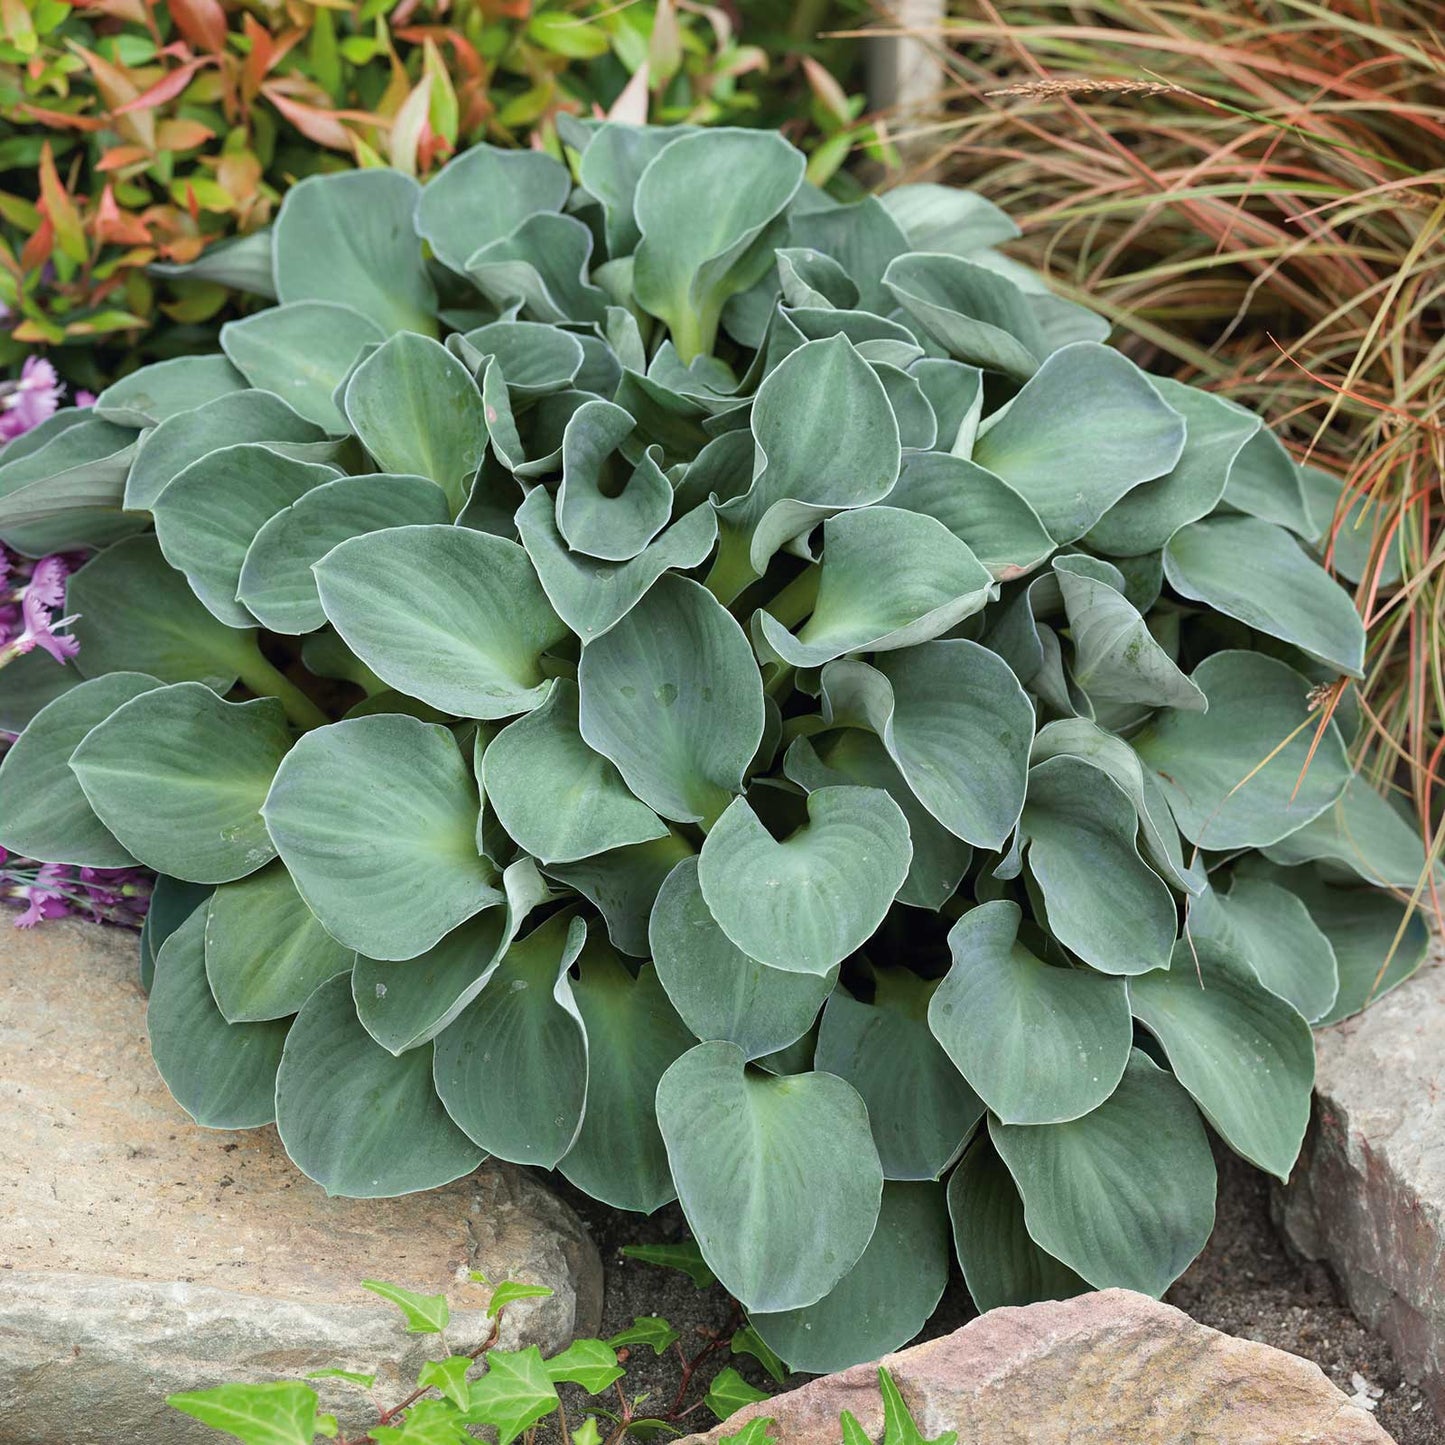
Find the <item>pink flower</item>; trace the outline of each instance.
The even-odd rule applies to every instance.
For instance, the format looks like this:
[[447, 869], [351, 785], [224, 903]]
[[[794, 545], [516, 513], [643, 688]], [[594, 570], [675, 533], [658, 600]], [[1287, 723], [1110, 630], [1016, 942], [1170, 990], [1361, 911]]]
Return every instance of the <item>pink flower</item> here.
[[16, 588], [15, 566], [0, 548], [0, 666], [39, 647], [62, 664], [77, 654], [79, 647], [78, 639], [59, 630], [74, 621], [74, 617], [54, 618], [53, 613], [64, 601], [66, 579], [70, 570], [66, 559], [56, 555], [43, 558], [31, 565], [29, 578]]
[[63, 917], [72, 911], [60, 887], [66, 882], [63, 865], [45, 864], [40, 867], [32, 884], [24, 884], [12, 891], [13, 895], [26, 901], [29, 905], [15, 920], [15, 927], [28, 928], [44, 920]]
[[54, 414], [65, 389], [51, 363], [46, 359], [33, 355], [25, 359], [19, 381], [0, 383], [0, 441], [9, 441], [27, 432]]

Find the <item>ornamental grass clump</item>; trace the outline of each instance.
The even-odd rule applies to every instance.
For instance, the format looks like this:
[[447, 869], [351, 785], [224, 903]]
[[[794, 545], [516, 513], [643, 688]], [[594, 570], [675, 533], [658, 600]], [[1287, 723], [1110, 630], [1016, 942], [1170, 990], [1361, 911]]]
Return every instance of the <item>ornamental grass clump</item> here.
[[0, 844], [43, 860], [103, 868], [142, 863], [162, 874], [142, 945], [155, 1062], [180, 1103], [205, 1127], [276, 1125], [296, 1166], [332, 1193], [373, 1197], [437, 1187], [493, 1156], [560, 1172], [610, 1206], [648, 1212], [678, 1197], [704, 1258], [778, 1355], [808, 1371], [875, 1357], [916, 1334], [941, 1297], [953, 1245], [979, 1308], [1117, 1284], [1160, 1295], [1209, 1237], [1216, 1184], [1208, 1131], [1264, 1170], [1287, 1177], [1309, 1116], [1313, 1023], [1349, 1015], [1418, 966], [1427, 938], [1397, 896], [1422, 870], [1418, 837], [1346, 764], [1353, 709], [1317, 710], [1325, 686], [1360, 674], [1364, 633], [1353, 605], [1314, 557], [1331, 514], [1278, 441], [1239, 406], [1141, 369], [1105, 344], [1106, 324], [994, 250], [1014, 228], [977, 195], [923, 184], [842, 206], [805, 181], [803, 156], [774, 134], [573, 125], [566, 132], [576, 174], [541, 153], [466, 152], [426, 185], [381, 169], [304, 181], [288, 194], [268, 244], [276, 304], [224, 329], [223, 354], [144, 368], [0, 463], [0, 538], [27, 552], [104, 547], [69, 583], [74, 684], [39, 710], [0, 770]]

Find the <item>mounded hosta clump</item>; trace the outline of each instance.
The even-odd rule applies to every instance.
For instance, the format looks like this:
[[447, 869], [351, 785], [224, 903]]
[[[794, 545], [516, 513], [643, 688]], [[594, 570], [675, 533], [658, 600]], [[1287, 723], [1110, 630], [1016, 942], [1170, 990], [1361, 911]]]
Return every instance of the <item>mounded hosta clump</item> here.
[[[289, 194], [269, 241], [275, 304], [225, 328], [222, 354], [147, 367], [0, 456], [0, 540], [29, 553], [101, 548], [68, 586], [79, 652], [65, 673], [7, 672], [6, 718], [34, 717], [0, 770], [0, 844], [44, 861], [161, 873], [142, 950], [156, 1063], [182, 1105], [206, 1127], [276, 1125], [295, 1163], [329, 1192], [370, 1197], [438, 1187], [493, 1155], [563, 1175], [613, 1207], [648, 1212], [678, 1197], [707, 1262], [792, 1365], [819, 1371], [883, 1353], [916, 1333], [944, 1289], [951, 1243], [980, 1308], [1120, 1284], [1159, 1295], [1201, 1249], [1214, 1217], [1210, 1131], [1264, 1170], [1287, 1176], [1310, 1110], [1311, 1023], [1346, 1016], [1416, 967], [1426, 940], [1400, 901], [1424, 868], [1411, 828], [1349, 770], [1363, 629], [1317, 557], [1334, 498], [1248, 413], [1140, 369], [1105, 344], [1107, 325], [995, 251], [1014, 229], [978, 196], [923, 184], [844, 206], [807, 184], [801, 155], [774, 134], [576, 125], [570, 172], [541, 153], [466, 152], [424, 187], [385, 170], [306, 180]], [[1344, 680], [1331, 721], [1318, 701]]]

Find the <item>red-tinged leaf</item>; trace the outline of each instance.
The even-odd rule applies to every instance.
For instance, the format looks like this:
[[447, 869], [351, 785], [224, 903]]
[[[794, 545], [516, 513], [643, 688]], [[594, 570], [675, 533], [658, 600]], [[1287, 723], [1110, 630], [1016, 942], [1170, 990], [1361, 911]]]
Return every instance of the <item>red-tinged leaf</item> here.
[[112, 186], [106, 185], [96, 212], [94, 223], [96, 237], [106, 243], [144, 246], [150, 242], [150, 234], [143, 222], [133, 213], [122, 211], [114, 198]]
[[198, 70], [213, 63], [210, 59], [202, 58], [187, 62], [174, 70], [132, 100], [117, 108], [114, 113], [118, 116], [155, 109], [180, 95]]
[[432, 87], [432, 76], [424, 75], [396, 114], [390, 135], [389, 156], [391, 165], [405, 174], [416, 175], [418, 154], [423, 132], [429, 128], [427, 119]]
[[82, 336], [99, 335], [144, 328], [147, 324], [145, 319], [120, 310], [107, 310], [86, 318], [68, 323], [65, 328], [65, 334], [71, 336]]
[[213, 139], [216, 133], [212, 128], [198, 121], [184, 118], [171, 118], [161, 122], [157, 129], [157, 143], [162, 150], [179, 151], [194, 149]]
[[[149, 161], [151, 155], [144, 147], [134, 144], [127, 144], [113, 147], [107, 150], [96, 164], [96, 170], [102, 173], [106, 173]], [[161, 142], [163, 148], [167, 148], [164, 142]]]
[[109, 17], [142, 27], [146, 27], [148, 18], [143, 0], [87, 0], [85, 9], [99, 12]]
[[285, 119], [306, 137], [316, 143], [333, 149], [351, 150], [351, 134], [334, 113], [290, 99], [276, 85], [264, 85], [261, 92]]
[[[140, 89], [128, 72], [73, 41], [67, 41], [69, 48], [80, 57], [90, 71], [105, 103], [113, 113], [117, 113], [140, 94]], [[155, 119], [148, 111], [142, 111], [135, 114], [117, 115], [115, 123], [120, 131], [153, 152], [155, 146]]]
[[852, 117], [846, 94], [834, 76], [813, 57], [804, 55], [802, 59], [802, 65], [809, 85], [814, 95], [825, 110], [842, 125], [851, 124]]
[[243, 67], [243, 82], [245, 91], [248, 96], [256, 94], [274, 62], [276, 47], [273, 37], [253, 16], [248, 13], [243, 16], [243, 31], [250, 45]]
[[645, 61], [633, 75], [607, 113], [608, 120], [629, 124], [643, 125], [647, 123], [649, 95], [649, 68]]
[[21, 101], [16, 108], [25, 117], [39, 121], [56, 128], [80, 130], [86, 132], [92, 132], [104, 129], [107, 123], [104, 118], [87, 116], [54, 110]]
[[263, 172], [259, 159], [251, 152], [223, 153], [217, 164], [216, 179], [220, 186], [231, 196], [238, 207], [248, 204], [256, 195], [262, 180]]
[[227, 16], [219, 0], [169, 0], [169, 11], [179, 31], [196, 48], [217, 56], [225, 50], [228, 34]]
[[57, 243], [63, 253], [79, 264], [84, 264], [90, 255], [83, 224], [79, 212], [57, 173], [50, 144], [47, 140], [42, 147], [39, 169], [39, 180], [42, 208], [53, 226]]
[[27, 318], [13, 327], [10, 334], [14, 340], [30, 344], [58, 344], [65, 339], [65, 329], [53, 323], [37, 318]]
[[20, 259], [22, 268], [28, 272], [39, 268], [50, 259], [55, 244], [55, 234], [53, 225], [48, 216], [42, 216], [41, 222], [26, 241], [22, 249]]

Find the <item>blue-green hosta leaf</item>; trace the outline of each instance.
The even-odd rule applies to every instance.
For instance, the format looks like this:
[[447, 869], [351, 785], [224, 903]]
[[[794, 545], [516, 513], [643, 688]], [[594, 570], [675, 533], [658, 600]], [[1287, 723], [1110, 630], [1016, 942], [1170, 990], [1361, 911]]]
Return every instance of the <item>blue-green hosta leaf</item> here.
[[941, 184], [924, 182], [899, 185], [882, 192], [878, 198], [907, 237], [910, 251], [947, 253], [964, 256], [983, 247], [999, 245], [1017, 238], [1021, 232], [1012, 220], [993, 203], [975, 192]]
[[886, 498], [887, 505], [934, 517], [966, 544], [995, 580], [1004, 581], [1027, 574], [1042, 563], [1055, 549], [1055, 543], [1032, 507], [1002, 479], [967, 459], [944, 452], [911, 452], [905, 455], [898, 482]]
[[776, 841], [744, 798], [736, 799], [710, 829], [700, 854], [698, 878], [707, 906], [725, 934], [744, 953], [762, 963], [791, 972], [825, 974], [872, 935], [887, 912], [907, 874], [912, 852], [905, 818], [893, 799], [882, 789], [842, 786], [821, 788], [807, 796], [807, 822], [783, 842]]
[[1226, 506], [1284, 527], [1302, 537], [1313, 537], [1314, 526], [1299, 469], [1279, 439], [1269, 430], [1261, 429], [1252, 436], [1235, 459], [1223, 497]]
[[878, 972], [874, 1002], [866, 1005], [841, 988], [833, 992], [824, 1011], [815, 1054], [815, 1067], [847, 1080], [863, 1097], [885, 1178], [897, 1180], [935, 1180], [956, 1157], [985, 1110], [983, 1103], [960, 1075], [930, 1031], [928, 1018], [933, 987], [905, 969]]
[[680, 861], [696, 853], [691, 844], [671, 829], [665, 837], [617, 849], [569, 864], [549, 865], [547, 875], [563, 882], [590, 900], [602, 912], [610, 939], [616, 948], [635, 958], [647, 957], [649, 950], [647, 934], [650, 914], [665, 878]]
[[1405, 541], [1397, 528], [1381, 546], [1376, 541], [1389, 524], [1391, 502], [1387, 496], [1350, 487], [1346, 496], [1346, 482], [1316, 467], [1307, 465], [1298, 468], [1313, 526], [1307, 535], [1333, 575], [1353, 584], [1376, 576], [1380, 586], [1395, 587], [1402, 578]]
[[1173, 888], [1196, 895], [1207, 885], [1204, 865], [1196, 858], [1186, 866], [1178, 830], [1156, 774], [1147, 770], [1131, 745], [1085, 718], [1062, 718], [1049, 723], [1036, 735], [1029, 759], [1034, 764], [1063, 753], [1083, 758], [1106, 773], [1124, 791], [1139, 817], [1141, 847], [1145, 859]]
[[835, 258], [810, 246], [779, 248], [775, 255], [783, 304], [788, 307], [831, 309], [852, 309], [859, 305], [859, 290], [844, 268]]
[[673, 1009], [651, 964], [642, 964], [635, 978], [606, 943], [594, 934], [587, 943], [571, 990], [586, 1032], [588, 1059], [586, 1108], [578, 1138], [557, 1167], [571, 1183], [614, 1208], [650, 1213], [677, 1197], [654, 1102], [659, 1082], [670, 1065], [695, 1042]]
[[563, 441], [563, 475], [556, 501], [557, 528], [571, 550], [602, 561], [625, 562], [639, 555], [669, 521], [673, 502], [672, 487], [651, 453], [644, 452], [631, 462], [619, 451], [637, 429], [633, 418], [622, 408], [601, 399], [584, 403], [568, 420]]
[[314, 567], [323, 609], [350, 648], [385, 681], [400, 691], [458, 717], [497, 718], [521, 714], [540, 704], [546, 692], [540, 654], [566, 636], [566, 630], [549, 605], [525, 552], [518, 544], [491, 534], [458, 527], [419, 525], [392, 528], [343, 541]]
[[1410, 821], [1361, 777], [1353, 775], [1340, 795], [1312, 821], [1264, 849], [1269, 859], [1286, 866], [1309, 862], [1325, 862], [1344, 866], [1369, 883], [1411, 893], [1427, 872], [1427, 862], [1419, 826]]
[[937, 1307], [949, 1275], [949, 1234], [943, 1187], [935, 1183], [889, 1182], [884, 1185], [877, 1226], [861, 1258], [829, 1293], [815, 1304], [791, 1311], [749, 1314], [753, 1329], [795, 1370], [823, 1373], [841, 1370], [899, 1349], [917, 1335]]
[[312, 567], [343, 540], [398, 525], [446, 525], [451, 518], [445, 492], [429, 478], [382, 473], [339, 478], [312, 488], [286, 508], [275, 513], [259, 528], [244, 557], [237, 589], [237, 600], [268, 630], [294, 635], [315, 631], [327, 624]]
[[877, 196], [866, 196], [854, 203], [802, 212], [795, 209], [790, 219], [789, 236], [794, 245], [812, 248], [833, 258], [855, 283], [860, 294], [860, 305], [869, 313], [883, 316], [892, 310], [892, 299], [881, 281], [891, 261], [912, 249], [904, 230]]
[[842, 335], [803, 345], [779, 364], [760, 385], [750, 416], [757, 452], [755, 479], [750, 490], [720, 508], [724, 553], [718, 568], [727, 567], [728, 590], [734, 594], [765, 569], [769, 560], [781, 546], [835, 512], [879, 502], [897, 480], [901, 456], [897, 420], [880, 379], [847, 339]]
[[756, 283], [772, 264], [773, 250], [786, 225], [783, 213], [803, 180], [804, 162], [800, 153], [776, 134], [730, 128], [683, 135], [665, 147], [642, 170], [633, 195], [633, 213], [640, 240], [635, 250], [633, 284], [638, 305], [666, 323], [683, 362], [712, 351], [719, 319], [726, 300]]
[[487, 745], [483, 788], [504, 829], [520, 847], [543, 863], [570, 862], [665, 835], [668, 829], [651, 809], [634, 797], [611, 762], [587, 746], [578, 729], [578, 695], [576, 683], [557, 678], [541, 707], [509, 724]]
[[435, 335], [437, 299], [413, 226], [421, 190], [415, 180], [395, 170], [378, 168], [309, 177], [288, 190], [273, 229], [273, 264], [276, 292], [281, 302], [328, 301], [350, 305], [380, 325], [387, 334], [407, 331]]
[[854, 784], [885, 789], [898, 805], [907, 820], [913, 852], [908, 874], [896, 899], [901, 904], [935, 911], [954, 894], [974, 854], [971, 846], [952, 835], [919, 801], [878, 737], [859, 728], [844, 728], [815, 740], [800, 736], [789, 745], [783, 764], [785, 776], [808, 791], [840, 784]]
[[581, 336], [540, 323], [515, 320], [492, 323], [448, 337], [447, 344], [476, 374], [478, 361], [491, 355], [499, 365], [511, 401], [521, 403], [576, 386], [584, 390], [596, 389], [579, 381], [586, 357]]
[[1311, 717], [1308, 682], [1285, 663], [1258, 653], [1231, 651], [1208, 656], [1192, 675], [1209, 702], [1207, 713], [1165, 711], [1131, 741], [1141, 759], [1158, 777], [1184, 838], [1211, 850], [1269, 846], [1321, 814], [1343, 791], [1351, 775], [1336, 725], [1328, 723], [1310, 759], [1321, 719]]
[[1130, 981], [1130, 1005], [1135, 1016], [1160, 1043], [1177, 1080], [1187, 1089], [1211, 1124], [1236, 1153], [1286, 1182], [1296, 1159], [1310, 1115], [1315, 1049], [1309, 1023], [1291, 1004], [1262, 986], [1247, 963], [1207, 940], [1196, 937], [1177, 944], [1171, 969]]
[[488, 433], [481, 392], [466, 367], [441, 344], [425, 336], [403, 333], [392, 337], [357, 366], [346, 385], [343, 405], [348, 422], [383, 471], [427, 476], [444, 489], [455, 512], [461, 510], [485, 451]]
[[1355, 677], [1363, 676], [1364, 627], [1348, 594], [1312, 560], [1285, 529], [1254, 517], [1218, 515], [1191, 524], [1174, 535], [1165, 551], [1165, 573], [1170, 586], [1184, 597], [1199, 601], [1272, 637], [1277, 637]]
[[6, 667], [5, 687], [0, 690], [0, 730], [15, 734], [23, 732], [45, 706], [81, 683], [82, 676], [73, 664], [57, 665], [54, 659], [40, 648], [10, 660]]
[[[777, 1078], [750, 1069], [737, 1045], [718, 1041], [695, 1045], [666, 1071], [657, 1088], [657, 1113], [680, 1200], [692, 1232], [719, 1281], [749, 1310], [773, 1313], [815, 1305], [860, 1260], [878, 1221], [883, 1181], [862, 1100], [852, 1087], [832, 1075], [817, 1072]], [[786, 1170], [775, 1167], [779, 1157], [789, 1160]]]
[[522, 856], [504, 870], [502, 878], [503, 902], [487, 907], [451, 931], [418, 957], [402, 960], [380, 960], [358, 955], [352, 974], [353, 995], [362, 1024], [377, 1042], [396, 1055], [428, 1041], [444, 1030], [487, 985], [527, 916], [551, 896], [532, 859]]
[[274, 301], [275, 293], [272, 269], [272, 227], [263, 226], [243, 236], [234, 236], [212, 242], [194, 261], [186, 263], [153, 262], [149, 268], [154, 275], [214, 282], [253, 295]]
[[315, 1391], [297, 1382], [276, 1382], [265, 1384], [230, 1384], [206, 1390], [167, 1396], [167, 1404], [208, 1426], [240, 1439], [246, 1445], [312, 1445], [324, 1417], [318, 1415], [318, 1398]]
[[242, 443], [269, 443], [303, 449], [325, 443], [325, 433], [266, 389], [226, 394], [193, 410], [173, 416], [143, 436], [125, 483], [125, 506], [131, 510], [149, 510], [172, 479], [207, 452]]
[[909, 370], [918, 380], [937, 420], [939, 453], [965, 458], [970, 455], [981, 419], [983, 403], [983, 373], [977, 368], [946, 358], [925, 356], [914, 362]]
[[468, 1423], [490, 1425], [496, 1429], [498, 1445], [508, 1445], [524, 1432], [558, 1408], [559, 1398], [537, 1346], [514, 1352], [493, 1350], [487, 1353], [487, 1373], [471, 1383], [468, 1409], [462, 1418]]
[[219, 1011], [206, 980], [203, 909], [197, 909], [164, 941], [157, 953], [147, 1012], [147, 1026], [155, 1065], [178, 1103], [204, 1128], [255, 1128], [275, 1118], [275, 1080], [289, 1021], [229, 1024]]
[[292, 744], [283, 709], [274, 698], [228, 704], [203, 684], [187, 682], [146, 691], [120, 706], [90, 732], [72, 753], [70, 765], [94, 811], [128, 851], [154, 870], [199, 883], [226, 883], [253, 873], [276, 855], [259, 811], [278, 768]]
[[1248, 965], [1262, 986], [1294, 1006], [1305, 1018], [1315, 1022], [1328, 1014], [1335, 1003], [1339, 982], [1335, 953], [1329, 940], [1312, 919], [1304, 901], [1286, 888], [1262, 878], [1237, 878], [1227, 895], [1210, 888], [1191, 902], [1187, 922], [1188, 937]]
[[480, 803], [476, 782], [449, 730], [399, 714], [380, 714], [337, 723], [306, 734], [285, 758], [263, 806], [266, 827], [307, 905], [336, 940], [373, 958], [406, 960], [424, 952], [459, 924], [499, 900], [493, 868], [476, 850], [476, 832]]
[[947, 1197], [955, 1248], [970, 1295], [980, 1313], [1004, 1306], [1022, 1306], [1045, 1300], [1070, 1298], [1090, 1288], [1076, 1273], [1041, 1249], [1027, 1231], [1022, 1200], [1010, 1174], [985, 1131], [981, 1132], [949, 1179]]
[[1185, 421], [1187, 431], [1183, 450], [1170, 472], [1135, 487], [1115, 502], [1089, 531], [1086, 539], [1091, 547], [1112, 556], [1135, 556], [1160, 550], [1180, 528], [1209, 514], [1221, 500], [1232, 469], [1246, 444], [1260, 430], [1261, 419], [1222, 398], [1165, 377], [1150, 376], [1150, 384]]
[[254, 626], [255, 618], [236, 598], [247, 550], [264, 524], [313, 489], [338, 478], [340, 472], [330, 466], [291, 459], [262, 444], [246, 443], [209, 452], [175, 477], [153, 504], [157, 539], [168, 562], [185, 576], [193, 591], [216, 618], [233, 629]]
[[466, 272], [473, 283], [498, 309], [508, 313], [519, 304], [530, 319], [545, 323], [600, 322], [605, 318], [607, 294], [587, 280], [594, 242], [590, 229], [577, 217], [546, 212], [532, 214], [507, 236], [479, 247], [466, 261]]
[[609, 122], [597, 128], [583, 152], [577, 173], [581, 187], [600, 202], [604, 213], [608, 255], [614, 259], [632, 254], [642, 236], [634, 216], [634, 200], [638, 181], [654, 155], [684, 132], [679, 128]]
[[244, 389], [245, 379], [224, 356], [213, 355], [176, 358], [143, 366], [103, 390], [94, 402], [93, 416], [111, 423], [131, 427], [148, 427], [212, 401], [217, 397]]
[[1117, 1089], [1101, 1107], [1069, 1123], [1030, 1126], [990, 1123], [990, 1136], [1022, 1195], [1027, 1232], [1043, 1249], [1096, 1288], [1126, 1287], [1158, 1298], [1201, 1251], [1214, 1223], [1216, 1172], [1204, 1126], [1185, 1089], [1136, 1049]]
[[[329, 434], [339, 435], [351, 430], [333, 397], [363, 352], [384, 342], [388, 333], [378, 321], [340, 302], [312, 300], [270, 308], [224, 325], [219, 340], [228, 358], [254, 387], [281, 398], [294, 412]], [[273, 439], [241, 436], [234, 441]]]
[[565, 166], [543, 152], [534, 150], [504, 150], [485, 144], [473, 146], [449, 162], [421, 191], [415, 214], [415, 231], [427, 241], [438, 259], [455, 272], [465, 275], [467, 259], [479, 248], [508, 235], [528, 217], [539, 212], [561, 212], [572, 186]]
[[429, 1044], [395, 1057], [374, 1041], [357, 1018], [349, 979], [342, 974], [317, 987], [293, 1022], [275, 1081], [276, 1122], [283, 1145], [296, 1166], [333, 1196], [384, 1198], [438, 1187], [473, 1171], [486, 1155], [450, 1120], [432, 1084], [432, 1050]]
[[1181, 457], [1187, 422], [1158, 393], [1144, 373], [1120, 353], [1094, 342], [1078, 342], [1051, 354], [1014, 400], [983, 424], [971, 459], [997, 475], [1029, 502], [1055, 540], [1063, 545], [1083, 535], [1134, 486], [1169, 473]]
[[1125, 981], [1084, 969], [1048, 965], [1017, 941], [1021, 912], [1013, 902], [995, 900], [969, 910], [947, 935], [954, 964], [929, 1001], [928, 1024], [952, 1060], [996, 1117], [1008, 1124], [1060, 1123], [1082, 1116], [1107, 1099], [1123, 1075], [1133, 1039]]
[[676, 865], [659, 891], [649, 922], [649, 941], [658, 976], [680, 1017], [699, 1040], [727, 1040], [738, 1045], [749, 1060], [786, 1048], [809, 1030], [836, 980], [831, 972], [818, 977], [771, 968], [747, 956], [728, 939], [709, 912], [697, 880], [698, 860], [691, 856]]
[[1130, 703], [1189, 710], [1204, 710], [1205, 697], [1151, 634], [1143, 616], [1113, 583], [1094, 573], [1092, 558], [1068, 557], [1054, 559], [1054, 572], [1062, 593], [1074, 651], [1072, 677], [1094, 703]]
[[786, 662], [801, 667], [817, 667], [849, 652], [897, 650], [933, 639], [984, 607], [993, 589], [990, 574], [965, 543], [934, 518], [888, 506], [872, 506], [836, 515], [824, 523], [824, 548], [816, 606], [795, 635], [763, 609], [757, 619], [768, 647]]
[[612, 760], [633, 793], [656, 812], [674, 821], [712, 823], [742, 787], [744, 775], [762, 737], [764, 714], [761, 678], [745, 635], [727, 611], [703, 586], [670, 574], [660, 579], [617, 625], [584, 648], [578, 671], [581, 733], [589, 746]]
[[700, 505], [680, 518], [631, 560], [619, 563], [603, 562], [569, 550], [557, 529], [555, 504], [548, 491], [538, 486], [528, 496], [516, 513], [515, 524], [549, 601], [566, 625], [586, 643], [613, 628], [666, 570], [687, 571], [701, 564], [711, 553], [717, 534], [717, 516], [710, 505]]
[[210, 885], [199, 885], [161, 875], [155, 879], [140, 937], [140, 959], [139, 976], [142, 989], [149, 992], [153, 976], [156, 957], [160, 948], [182, 923], [206, 903], [212, 891]]
[[933, 642], [876, 657], [873, 668], [852, 659], [829, 664], [822, 675], [826, 718], [848, 725], [867, 727], [878, 735], [919, 801], [953, 834], [977, 846], [999, 849], [1017, 822], [1023, 802], [1034, 720], [1032, 707], [1017, 678], [999, 655], [975, 643], [959, 639]]
[[437, 1091], [453, 1120], [488, 1153], [512, 1162], [552, 1169], [572, 1146], [581, 1127], [588, 1080], [588, 1039], [571, 993], [568, 971], [585, 943], [586, 923], [573, 913], [555, 913], [524, 938], [512, 944], [486, 987], [435, 1041], [434, 1076]]
[[0, 846], [21, 857], [94, 868], [130, 867], [136, 861], [97, 817], [69, 764], [76, 748], [93, 728], [108, 718], [119, 706], [160, 685], [155, 679], [138, 673], [115, 672], [75, 685], [42, 708], [0, 762]]
[[250, 877], [221, 885], [210, 897], [205, 924], [205, 969], [217, 1007], [230, 1024], [285, 1018], [296, 1013], [319, 984], [352, 968], [355, 953], [327, 934], [300, 896], [283, 864], [276, 860]]
[[1060, 942], [1102, 973], [1132, 975], [1168, 967], [1177, 927], [1175, 904], [1167, 884], [1141, 859], [1135, 840], [1139, 818], [1127, 795], [1105, 771], [1076, 756], [1058, 755], [1032, 767], [1019, 831], [1026, 842], [1029, 871], [1042, 892], [1050, 929]]

